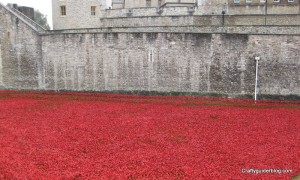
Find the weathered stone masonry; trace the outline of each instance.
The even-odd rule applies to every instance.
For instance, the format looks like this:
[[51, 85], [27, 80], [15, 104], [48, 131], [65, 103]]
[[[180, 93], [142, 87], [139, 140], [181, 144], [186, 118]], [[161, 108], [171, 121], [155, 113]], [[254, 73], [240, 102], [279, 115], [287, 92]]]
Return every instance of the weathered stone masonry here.
[[110, 33], [62, 34], [50, 34], [42, 37], [43, 47], [43, 58], [45, 74], [45, 89], [59, 89], [101, 91], [123, 90], [128, 91], [134, 90], [143, 91], [160, 91], [167, 92], [172, 91], [183, 92], [218, 93], [233, 94], [252, 94], [254, 90], [255, 70], [254, 56], [259, 53], [262, 57], [260, 64], [260, 93], [267, 94], [300, 94], [299, 58], [300, 36], [278, 35], [205, 34], [199, 33]]
[[[38, 33], [22, 21], [19, 21], [18, 29], [16, 23], [16, 17], [0, 7], [1, 17], [1, 46], [2, 71], [2, 83], [6, 88], [25, 89], [97, 91], [107, 91], [118, 90], [133, 91], [188, 92], [234, 94], [254, 94], [255, 70], [254, 55], [259, 54], [262, 58], [259, 71], [260, 83], [260, 94], [290, 95], [288, 94], [300, 95], [300, 34], [299, 27], [242, 27], [214, 27], [174, 28], [170, 27], [136, 28], [126, 28], [73, 30], [42, 32]], [[11, 32], [8, 39], [7, 31]]]
[[22, 21], [21, 17], [17, 17], [14, 13], [7, 10], [7, 9], [0, 5], [0, 43], [1, 53], [0, 78], [0, 84], [7, 88], [22, 89], [37, 89], [41, 86], [39, 81], [41, 73], [41, 38], [37, 32], [38, 31], [33, 30], [30, 24], [27, 24]]

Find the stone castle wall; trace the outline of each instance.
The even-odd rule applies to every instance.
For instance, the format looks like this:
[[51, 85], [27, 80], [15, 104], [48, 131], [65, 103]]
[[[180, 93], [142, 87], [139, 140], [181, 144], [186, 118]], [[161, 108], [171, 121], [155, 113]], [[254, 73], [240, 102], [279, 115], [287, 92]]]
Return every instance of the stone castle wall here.
[[179, 27], [162, 27], [110, 28], [38, 32], [0, 5], [0, 50], [0, 80], [5, 88], [20, 89], [97, 91], [111, 91], [115, 90], [134, 91], [185, 92], [235, 94], [254, 94], [255, 66], [254, 56], [258, 54], [262, 57], [259, 66], [259, 94], [293, 95], [300, 95], [300, 74], [299, 70], [300, 64], [300, 31], [299, 26], [241, 26], [223, 27], [219, 26]]
[[[236, 6], [231, 6], [215, 5], [217, 6], [209, 5], [202, 5], [200, 6], [194, 7], [194, 11], [190, 11], [191, 7], [164, 7], [160, 9], [162, 10], [159, 14], [156, 7], [149, 8], [135, 8], [131, 9], [131, 13], [130, 16], [142, 17], [153, 16], [163, 17], [164, 16], [176, 16], [197, 15], [195, 16], [204, 15], [222, 15], [222, 11], [225, 11], [225, 15], [242, 15], [246, 16], [251, 15], [265, 15], [266, 12], [268, 16], [269, 15], [298, 15], [300, 14], [299, 10], [299, 6], [297, 5], [283, 6], [285, 5], [279, 6], [271, 5], [267, 7], [267, 13], [263, 5], [243, 6], [242, 5]], [[111, 18], [124, 17], [128, 17], [128, 13], [129, 9], [108, 9], [102, 12], [101, 18]]]
[[23, 22], [21, 18], [16, 16], [10, 11], [0, 4], [0, 64], [0, 86], [3, 85], [7, 88], [22, 89], [35, 89], [39, 88], [40, 84], [39, 80], [42, 73], [41, 70], [41, 38], [37, 32], [33, 28], [31, 24], [27, 24]]
[[[269, 25], [299, 25], [299, 19], [300, 11], [299, 0], [296, 0], [292, 3], [281, 1], [283, 3], [276, 3], [268, 1], [268, 5], [266, 9], [266, 6], [258, 0], [253, 0], [251, 4], [247, 4], [243, 1], [239, 4], [234, 4], [232, 0], [216, 0], [212, 1], [204, 0], [198, 2], [197, 6], [193, 7], [189, 7], [183, 3], [186, 1], [180, 1], [186, 6], [178, 7], [173, 7], [163, 6], [158, 9], [157, 5], [158, 1], [151, 1], [154, 6], [150, 8], [146, 8], [145, 6], [146, 1], [126, 1], [128, 5], [120, 9], [104, 9], [99, 0], [90, 0], [86, 1], [76, 0], [71, 1], [63, 0], [52, 0], [53, 8], [53, 22], [55, 30], [60, 29], [94, 28], [107, 27], [113, 27], [131, 25], [133, 24], [146, 26], [160, 26], [164, 24], [172, 24], [173, 21], [175, 26], [176, 24], [183, 25], [198, 25], [207, 24], [207, 22], [195, 24], [185, 23], [186, 18], [176, 19], [176, 17], [189, 16], [189, 20], [201, 16], [211, 16], [208, 18], [222, 18], [222, 12], [225, 12], [225, 19], [234, 24], [226, 24], [228, 25], [263, 25], [265, 14], [270, 20], [271, 18]], [[66, 15], [61, 17], [60, 6], [66, 6]], [[96, 6], [96, 15], [91, 15], [91, 6]], [[277, 16], [281, 20], [273, 23]], [[215, 22], [211, 22], [210, 25], [215, 25]], [[140, 18], [138, 19], [130, 19], [132, 18]], [[259, 20], [255, 21], [256, 17]], [[235, 21], [239, 21], [236, 24]], [[190, 2], [189, 0], [185, 2]]]
[[169, 27], [184, 26], [242, 26], [240, 25], [247, 26], [261, 26], [265, 25], [274, 26], [300, 26], [300, 15], [266, 15], [268, 16], [260, 15], [250, 15], [246, 16], [242, 15], [229, 15], [224, 16], [224, 20], [221, 15], [201, 15], [195, 16], [187, 15], [181, 16], [175, 15], [173, 16], [135, 16], [125, 17], [103, 18], [101, 20], [101, 27], [143, 27], [156, 26], [160, 27], [165, 26]]
[[260, 65], [260, 93], [267, 94], [300, 94], [299, 54], [300, 44], [300, 36], [276, 35], [258, 35], [183, 33], [104, 33], [88, 34], [53, 34], [43, 36], [43, 59], [45, 71], [45, 89], [104, 91], [122, 90], [129, 91], [156, 91], [167, 92], [171, 91], [180, 92], [218, 93], [231, 94], [254, 94], [255, 68], [254, 56], [259, 53], [262, 58]]
[[[300, 22], [299, 5], [282, 6], [278, 7], [273, 5], [268, 7], [267, 14], [265, 14], [265, 7], [260, 5], [255, 5], [248, 7], [240, 5], [238, 6], [218, 6], [210, 7], [210, 5], [204, 4], [203, 6], [199, 6], [192, 9], [189, 7], [165, 7], [160, 11], [156, 8], [146, 8], [124, 9], [115, 9], [103, 11], [100, 21], [100, 27], [130, 27], [169, 26], [224, 26], [237, 26], [241, 25], [246, 26], [252, 26], [265, 25], [276, 26], [280, 25], [285, 26], [287, 25], [292, 26], [299, 26]], [[221, 15], [224, 10], [225, 16]]]

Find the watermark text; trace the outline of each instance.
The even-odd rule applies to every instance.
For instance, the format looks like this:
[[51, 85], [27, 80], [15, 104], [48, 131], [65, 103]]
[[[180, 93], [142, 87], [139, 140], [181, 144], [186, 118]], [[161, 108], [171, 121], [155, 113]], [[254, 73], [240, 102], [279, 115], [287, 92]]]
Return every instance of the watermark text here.
[[248, 174], [281, 174], [292, 173], [292, 170], [290, 169], [248, 169], [244, 168], [240, 171], [243, 173]]

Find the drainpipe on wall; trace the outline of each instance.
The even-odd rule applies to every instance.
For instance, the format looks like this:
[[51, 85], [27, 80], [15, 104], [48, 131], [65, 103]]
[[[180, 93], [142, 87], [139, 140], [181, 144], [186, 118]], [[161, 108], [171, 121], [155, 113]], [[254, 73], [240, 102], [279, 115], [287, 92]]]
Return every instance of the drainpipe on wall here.
[[257, 55], [255, 56], [256, 66], [256, 71], [255, 86], [255, 103], [257, 99], [258, 85], [258, 63], [260, 59], [261, 59], [259, 55]]
[[226, 25], [225, 24], [225, 10], [222, 10], [222, 26]]
[[267, 15], [268, 11], [267, 13], [268, 7], [268, 1], [266, 0], [265, 3], [265, 20], [264, 25], [267, 25]]

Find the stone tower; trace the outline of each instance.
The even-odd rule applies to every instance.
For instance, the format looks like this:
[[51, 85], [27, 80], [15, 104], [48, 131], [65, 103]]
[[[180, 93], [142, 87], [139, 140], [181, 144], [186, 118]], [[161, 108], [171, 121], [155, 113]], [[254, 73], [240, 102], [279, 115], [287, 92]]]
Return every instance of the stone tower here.
[[90, 28], [99, 28], [100, 26], [101, 9], [105, 9], [107, 5], [106, 0], [52, 0], [53, 25], [53, 30], [60, 29], [67, 29]]

